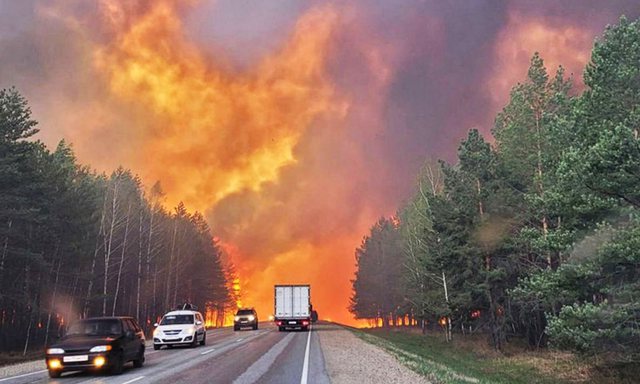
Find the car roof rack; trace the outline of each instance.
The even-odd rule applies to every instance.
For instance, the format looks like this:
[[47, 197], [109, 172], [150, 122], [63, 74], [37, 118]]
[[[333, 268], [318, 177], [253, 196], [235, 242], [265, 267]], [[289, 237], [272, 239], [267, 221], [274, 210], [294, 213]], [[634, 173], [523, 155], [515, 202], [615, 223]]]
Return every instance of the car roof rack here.
[[189, 310], [196, 311], [198, 307], [190, 303], [187, 302], [183, 304], [178, 306], [176, 309], [177, 310]]

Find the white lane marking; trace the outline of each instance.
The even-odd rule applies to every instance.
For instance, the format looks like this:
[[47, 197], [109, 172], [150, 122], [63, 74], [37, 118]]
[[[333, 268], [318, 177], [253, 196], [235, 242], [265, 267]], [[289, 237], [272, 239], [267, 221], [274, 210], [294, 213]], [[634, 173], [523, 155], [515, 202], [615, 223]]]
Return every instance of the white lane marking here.
[[47, 372], [46, 368], [45, 370], [42, 370], [29, 373], [15, 376], [0, 379], [0, 383], [1, 382], [13, 379], [24, 377], [28, 376], [45, 372]]
[[310, 347], [311, 329], [309, 329], [308, 334], [307, 344], [306, 347], [304, 360], [302, 374], [300, 383], [303, 384], [307, 384], [308, 379], [309, 357]]
[[125, 382], [121, 384], [129, 384], [142, 379], [146, 376], [140, 376], [138, 377], [133, 379]]
[[237, 342], [239, 342], [245, 339], [243, 338], [239, 338], [241, 339], [237, 339]]
[[256, 361], [241, 375], [232, 383], [237, 384], [253, 384], [265, 374], [266, 374], [275, 361], [286, 348], [293, 338], [295, 334], [294, 333], [290, 333], [272, 347]]
[[210, 349], [200, 353], [201, 355], [205, 355], [216, 350], [216, 348], [212, 348]]

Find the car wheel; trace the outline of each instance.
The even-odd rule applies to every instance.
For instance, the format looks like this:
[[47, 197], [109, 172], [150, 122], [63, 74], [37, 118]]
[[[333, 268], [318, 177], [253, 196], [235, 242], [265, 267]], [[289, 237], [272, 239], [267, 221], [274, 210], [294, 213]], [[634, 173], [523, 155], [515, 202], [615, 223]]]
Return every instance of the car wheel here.
[[234, 331], [239, 331], [240, 328], [238, 326], [234, 326]]
[[200, 343], [201, 346], [205, 346], [206, 344], [206, 333], [205, 331], [202, 341]]
[[110, 373], [114, 375], [118, 375], [122, 373], [124, 368], [124, 355], [122, 351], [114, 358], [114, 362], [111, 368], [111, 369]]
[[281, 326], [280, 325], [279, 330], [280, 332], [284, 331], [285, 328]]
[[253, 327], [253, 330], [257, 330], [258, 329], [258, 325], [256, 323]]
[[144, 353], [144, 347], [141, 347], [140, 350], [139, 354], [137, 357], [137, 359], [133, 360], [133, 364], [134, 368], [141, 368], [143, 365], [145, 360]]
[[58, 370], [53, 370], [49, 369], [48, 372], [50, 378], [58, 378], [60, 377], [62, 372]]
[[303, 331], [308, 331], [309, 329], [309, 327], [308, 326], [304, 326], [300, 329]]
[[158, 350], [162, 347], [159, 345], [154, 344], [153, 348], [155, 349], [153, 350]]
[[191, 345], [190, 345], [192, 348], [196, 348], [198, 346], [197, 333], [194, 333], [193, 339]]

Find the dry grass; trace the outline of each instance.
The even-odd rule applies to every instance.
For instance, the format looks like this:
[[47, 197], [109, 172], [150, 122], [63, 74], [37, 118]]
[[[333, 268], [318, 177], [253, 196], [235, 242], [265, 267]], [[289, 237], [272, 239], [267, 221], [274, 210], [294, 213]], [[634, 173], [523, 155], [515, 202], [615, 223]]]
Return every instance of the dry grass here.
[[373, 329], [365, 332], [379, 336], [392, 342], [393, 346], [416, 354], [433, 362], [444, 364], [455, 372], [464, 373], [479, 378], [481, 382], [500, 383], [573, 383], [577, 384], [590, 383], [605, 384], [640, 383], [640, 367], [631, 365], [611, 367], [605, 364], [603, 360], [585, 359], [570, 353], [543, 349], [532, 350], [521, 340], [513, 340], [507, 344], [502, 352], [495, 351], [489, 344], [485, 335], [455, 335], [452, 343], [444, 342], [444, 335], [435, 331], [429, 331], [425, 337], [417, 328], [396, 328], [391, 330]]

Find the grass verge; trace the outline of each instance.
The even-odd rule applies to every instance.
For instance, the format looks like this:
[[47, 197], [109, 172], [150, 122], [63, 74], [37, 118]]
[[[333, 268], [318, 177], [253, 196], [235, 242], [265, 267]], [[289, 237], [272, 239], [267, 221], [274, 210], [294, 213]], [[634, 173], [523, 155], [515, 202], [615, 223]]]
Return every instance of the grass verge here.
[[450, 343], [445, 342], [442, 335], [423, 335], [396, 329], [371, 329], [369, 330], [354, 330], [355, 334], [362, 339], [386, 350], [411, 369], [426, 377], [434, 383], [466, 384], [470, 383], [523, 384], [579, 383], [592, 382], [589, 367], [572, 355], [547, 351], [543, 352], [529, 352], [522, 350], [517, 353], [512, 351], [505, 354], [496, 353], [486, 346], [486, 338], [469, 336], [468, 337], [458, 336]]

